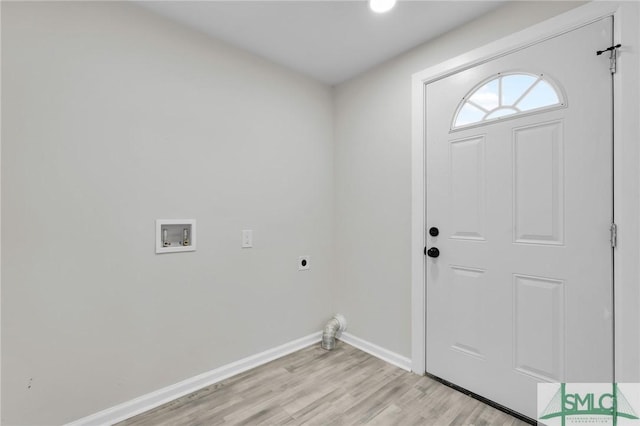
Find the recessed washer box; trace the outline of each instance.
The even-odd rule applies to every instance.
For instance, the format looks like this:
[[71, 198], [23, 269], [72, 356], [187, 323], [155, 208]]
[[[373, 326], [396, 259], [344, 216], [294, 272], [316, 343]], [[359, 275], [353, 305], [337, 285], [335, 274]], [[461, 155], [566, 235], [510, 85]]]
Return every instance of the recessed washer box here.
[[156, 253], [163, 253], [196, 251], [196, 219], [156, 219]]

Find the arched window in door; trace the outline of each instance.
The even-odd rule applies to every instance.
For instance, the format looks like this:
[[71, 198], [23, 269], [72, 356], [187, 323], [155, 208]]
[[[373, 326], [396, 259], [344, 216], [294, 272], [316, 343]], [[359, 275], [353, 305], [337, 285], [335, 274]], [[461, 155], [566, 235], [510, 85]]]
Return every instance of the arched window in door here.
[[456, 112], [451, 129], [456, 129], [533, 112], [566, 106], [566, 100], [556, 84], [543, 75], [519, 72], [517, 73], [501, 73], [482, 82], [473, 88], [462, 100]]

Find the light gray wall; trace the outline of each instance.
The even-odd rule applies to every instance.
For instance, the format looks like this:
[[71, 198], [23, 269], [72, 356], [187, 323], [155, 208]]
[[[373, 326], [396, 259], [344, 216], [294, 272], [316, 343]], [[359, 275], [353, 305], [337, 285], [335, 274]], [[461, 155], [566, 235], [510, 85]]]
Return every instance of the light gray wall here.
[[411, 223], [411, 75], [417, 72], [583, 4], [579, 2], [513, 2], [435, 40], [420, 46], [378, 67], [336, 87], [334, 93], [335, 148], [334, 153], [335, 214], [336, 308], [349, 319], [349, 332], [361, 338], [407, 357], [411, 357], [411, 286], [410, 265]]
[[[413, 73], [581, 4], [576, 2], [515, 2], [335, 88], [332, 94], [327, 87], [159, 18], [133, 5], [121, 3], [2, 3], [2, 307], [2, 424], [55, 424], [73, 420], [170, 384], [319, 330], [330, 314], [341, 311], [348, 317], [350, 333], [403, 355], [410, 356], [410, 81]], [[154, 255], [154, 220], [158, 218], [197, 218], [198, 250], [193, 253]], [[240, 229], [254, 229], [255, 249], [240, 250]], [[294, 264], [300, 254], [312, 255], [312, 271], [299, 273]]]
[[[134, 5], [117, 2], [2, 3], [2, 424], [58, 424], [88, 415], [179, 381], [320, 330], [333, 311], [331, 295], [333, 132], [331, 91], [327, 87], [162, 19]], [[198, 250], [194, 253], [154, 254], [154, 220], [158, 218], [197, 218]], [[241, 229], [254, 229], [254, 249], [240, 249]], [[297, 272], [297, 256], [312, 255], [311, 271]]]

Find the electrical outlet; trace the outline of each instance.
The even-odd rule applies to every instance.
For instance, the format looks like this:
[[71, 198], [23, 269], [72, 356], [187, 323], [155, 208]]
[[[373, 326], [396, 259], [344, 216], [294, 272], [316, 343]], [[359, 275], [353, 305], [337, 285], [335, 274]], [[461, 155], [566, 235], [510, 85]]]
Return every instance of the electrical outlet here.
[[310, 256], [306, 255], [307, 256], [300, 256], [298, 259], [298, 269], [299, 271], [308, 270], [310, 269]]

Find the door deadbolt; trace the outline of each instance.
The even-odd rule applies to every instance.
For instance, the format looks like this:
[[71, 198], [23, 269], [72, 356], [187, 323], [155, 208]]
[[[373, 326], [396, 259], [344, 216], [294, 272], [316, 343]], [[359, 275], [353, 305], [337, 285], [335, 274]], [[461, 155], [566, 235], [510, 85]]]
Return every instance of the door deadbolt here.
[[429, 236], [430, 235], [433, 237], [435, 237], [439, 235], [439, 229], [436, 227], [431, 227], [428, 232], [429, 232]]

